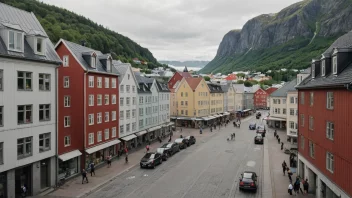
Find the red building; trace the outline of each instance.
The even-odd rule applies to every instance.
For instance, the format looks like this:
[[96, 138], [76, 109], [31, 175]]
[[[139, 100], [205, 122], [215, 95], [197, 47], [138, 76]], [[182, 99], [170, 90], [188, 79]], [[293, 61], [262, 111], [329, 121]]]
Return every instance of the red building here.
[[264, 108], [264, 109], [268, 107], [268, 98], [272, 92], [273, 93], [276, 89], [277, 91], [277, 88], [272, 87], [265, 90], [261, 89], [261, 88], [257, 90], [254, 94], [254, 107], [257, 109]]
[[237, 78], [236, 74], [230, 74], [225, 78], [227, 82], [228, 81], [233, 81], [237, 79]]
[[80, 173], [80, 169], [88, 168], [89, 163], [94, 162], [96, 165], [104, 162], [105, 158], [110, 155], [115, 156], [119, 142], [118, 137], [118, 131], [119, 121], [118, 117], [119, 107], [118, 75], [113, 71], [112, 60], [111, 56], [89, 48], [64, 40], [60, 40], [55, 47], [58, 54], [63, 61], [63, 65], [58, 70], [58, 144], [59, 166], [59, 177], [67, 177], [76, 173]]
[[177, 82], [181, 81], [184, 78], [192, 78], [191, 74], [187, 72], [177, 72], [172, 76], [168, 82], [168, 85], [169, 89], [173, 89], [173, 88]]
[[351, 32], [343, 36], [333, 43], [331, 47], [323, 53], [321, 60], [313, 60], [311, 70], [311, 76], [302, 81], [298, 86], [299, 101], [298, 110], [299, 114], [298, 123], [299, 127], [298, 158], [298, 172], [300, 176], [309, 180], [310, 186], [310, 192], [315, 193], [317, 197], [352, 197], [352, 146], [351, 142], [352, 138], [350, 123], [352, 116], [352, 88], [351, 84], [352, 80], [352, 34]]

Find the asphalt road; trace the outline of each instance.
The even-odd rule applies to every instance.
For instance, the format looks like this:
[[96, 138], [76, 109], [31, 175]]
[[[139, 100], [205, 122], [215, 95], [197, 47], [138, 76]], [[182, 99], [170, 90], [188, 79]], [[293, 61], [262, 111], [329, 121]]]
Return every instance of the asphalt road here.
[[[202, 138], [198, 138], [196, 144], [176, 154], [154, 169], [140, 169], [139, 164], [88, 196], [94, 198], [98, 197], [103, 198], [112, 197], [135, 198], [218, 198], [241, 197], [262, 197], [262, 179], [263, 145], [254, 145], [255, 131], [248, 130], [249, 123], [254, 121], [261, 122], [252, 118], [246, 121], [242, 121], [241, 129], [234, 128], [232, 124], [220, 130], [216, 129], [215, 135], [210, 137]], [[258, 178], [259, 188], [256, 193], [238, 191], [239, 175], [245, 170], [254, 171], [260, 176]], [[225, 140], [234, 130], [236, 134], [236, 140], [232, 141]], [[205, 129], [205, 133], [209, 133], [209, 129]]]

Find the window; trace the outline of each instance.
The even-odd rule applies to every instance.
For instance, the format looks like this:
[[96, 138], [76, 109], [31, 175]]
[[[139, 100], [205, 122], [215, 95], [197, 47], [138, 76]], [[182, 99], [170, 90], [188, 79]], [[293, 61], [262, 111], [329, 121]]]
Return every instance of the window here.
[[18, 159], [24, 158], [32, 155], [32, 137], [24, 137], [26, 138], [17, 139], [17, 153]]
[[68, 67], [69, 65], [69, 57], [70, 56], [66, 55], [64, 56], [63, 57], [63, 67]]
[[104, 117], [105, 122], [109, 122], [109, 112], [105, 112], [105, 119]]
[[283, 108], [283, 114], [286, 114], [286, 108]]
[[300, 95], [300, 104], [303, 105], [304, 105], [304, 101], [305, 97], [304, 96], [304, 92], [301, 92]]
[[120, 117], [120, 120], [123, 120], [124, 118], [124, 111], [120, 111], [120, 115], [119, 113]]
[[97, 96], [97, 105], [100, 106], [102, 105], [102, 96], [103, 95], [99, 94]]
[[290, 129], [295, 129], [295, 123], [291, 121], [289, 123]]
[[183, 97], [183, 92], [181, 92], [181, 97]]
[[0, 69], [0, 91], [3, 90], [3, 70]]
[[68, 76], [65, 76], [64, 79], [64, 88], [69, 88], [70, 84], [69, 78], [70, 79]]
[[310, 92], [310, 106], [313, 106], [314, 102], [314, 92]]
[[112, 121], [115, 121], [116, 119], [116, 111], [112, 111]]
[[9, 50], [11, 50], [22, 51], [23, 41], [23, 34], [19, 32], [9, 31]]
[[290, 97], [290, 103], [293, 104], [294, 104], [294, 97]]
[[334, 123], [330, 122], [327, 122], [326, 125], [326, 135], [328, 139], [333, 140], [334, 138]]
[[144, 100], [143, 96], [140, 96], [139, 99], [139, 104], [143, 104], [143, 98]]
[[334, 109], [334, 97], [333, 92], [327, 92], [327, 109]]
[[89, 87], [93, 88], [94, 86], [94, 76], [89, 76]]
[[94, 95], [89, 95], [89, 106], [94, 106]]
[[70, 136], [65, 136], [64, 139], [64, 143], [65, 147], [70, 146], [71, 141], [70, 140]]
[[111, 88], [116, 88], [116, 78], [112, 78], [111, 81]]
[[36, 45], [37, 43], [36, 48], [36, 52], [39, 54], [43, 54], [44, 52], [44, 46], [45, 48], [44, 43], [44, 39], [40, 38], [36, 38]]
[[311, 115], [309, 118], [309, 129], [312, 130], [314, 129], [314, 119]]
[[102, 88], [102, 77], [97, 77], [97, 88]]
[[143, 111], [144, 109], [143, 108], [139, 108], [139, 115], [142, 116], [143, 116]]
[[313, 63], [311, 69], [312, 78], [314, 79], [315, 77], [315, 63]]
[[19, 105], [18, 108], [18, 124], [25, 124], [32, 123], [32, 105]]
[[130, 78], [130, 74], [128, 74], [128, 81]]
[[44, 91], [50, 91], [50, 76], [52, 75], [48, 74], [39, 74], [39, 90]]
[[124, 91], [124, 85], [120, 85], [120, 92], [123, 93]]
[[136, 114], [136, 109], [133, 109], [132, 112], [132, 118], [135, 118]]
[[129, 106], [130, 104], [130, 97], [126, 97], [126, 105]]
[[333, 59], [333, 74], [337, 74], [337, 56], [334, 56]]
[[109, 139], [109, 129], [105, 129], [104, 132], [104, 138], [105, 140]]
[[3, 116], [4, 112], [2, 111], [4, 111], [3, 106], [0, 106], [0, 127], [3, 126], [4, 126], [3, 120]]
[[333, 173], [334, 171], [334, 158], [333, 154], [332, 154], [328, 152], [326, 154], [326, 166], [327, 170], [328, 170]]
[[311, 158], [315, 158], [315, 146], [313, 142], [311, 141], [309, 141], [309, 154]]
[[135, 93], [135, 86], [132, 86], [132, 92]]
[[124, 98], [122, 96], [120, 99], [120, 106], [124, 106]]
[[89, 137], [88, 142], [89, 145], [94, 144], [94, 133], [89, 133]]
[[116, 137], [116, 127], [113, 127], [112, 129], [112, 133], [111, 137], [113, 138]]
[[130, 124], [126, 124], [126, 132], [130, 132]]
[[292, 108], [290, 108], [290, 115], [295, 115], [295, 110]]
[[277, 104], [277, 99], [273, 99], [273, 104]]
[[304, 136], [302, 134], [300, 140], [301, 145], [301, 149], [304, 150], [305, 140]]
[[17, 77], [18, 83], [18, 90], [22, 90], [31, 91], [32, 89], [32, 72], [30, 72], [18, 71], [18, 79]]
[[132, 131], [135, 131], [136, 129], [136, 122], [133, 122], [132, 125]]
[[130, 119], [130, 114], [131, 114], [129, 109], [128, 111], [127, 109], [126, 114], [126, 119]]
[[282, 104], [286, 104], [286, 99], [283, 99], [282, 98], [283, 102]]
[[105, 88], [109, 88], [109, 78], [105, 78], [104, 81], [105, 79]]
[[185, 95], [185, 97], [188, 97], [188, 92], [186, 92]]
[[124, 133], [124, 125], [121, 125], [120, 128], [120, 133]]
[[98, 131], [97, 134], [97, 142], [101, 142], [102, 140], [102, 131]]
[[41, 104], [43, 105], [39, 105], [39, 121], [50, 121], [50, 104]]
[[133, 97], [132, 100], [132, 105], [136, 105], [136, 97]]
[[47, 151], [51, 149], [51, 140], [50, 142], [51, 136], [50, 138], [51, 134], [52, 133], [46, 133], [44, 134], [40, 134], [39, 137], [39, 152], [42, 152]]
[[109, 105], [109, 95], [105, 95], [104, 101], [105, 105]]
[[305, 118], [303, 114], [301, 114], [300, 117], [300, 122], [302, 127], [304, 127]]
[[64, 127], [70, 127], [70, 116], [65, 116], [64, 119]]
[[116, 104], [116, 95], [111, 95], [112, 99], [111, 97], [111, 104]]
[[91, 60], [91, 66], [92, 68], [96, 68], [96, 56], [94, 55], [92, 55]]
[[130, 93], [130, 85], [126, 85], [126, 92], [129, 93]]
[[325, 67], [325, 60], [322, 60], [321, 63], [322, 76], [325, 76], [325, 70], [326, 72]]
[[181, 101], [181, 106], [185, 105], [184, 104], [184, 101]]
[[140, 120], [139, 121], [139, 127], [142, 128], [144, 123], [143, 124], [143, 119], [142, 119]]
[[188, 110], [185, 110], [185, 115], [188, 115]]
[[88, 123], [89, 125], [93, 125], [94, 123], [94, 114], [89, 114], [88, 116], [89, 122]]
[[102, 113], [100, 112], [98, 113], [97, 114], [97, 124], [103, 123], [102, 122]]

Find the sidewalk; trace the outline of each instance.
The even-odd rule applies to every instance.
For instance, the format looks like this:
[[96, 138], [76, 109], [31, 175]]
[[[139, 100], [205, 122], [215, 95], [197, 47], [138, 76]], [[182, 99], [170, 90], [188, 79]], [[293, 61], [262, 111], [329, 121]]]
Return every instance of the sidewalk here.
[[[67, 181], [64, 185], [55, 191], [45, 197], [81, 197], [89, 194], [95, 191], [121, 174], [127, 171], [135, 166], [139, 164], [140, 160], [145, 154], [145, 147], [130, 153], [129, 156], [129, 161], [126, 165], [123, 155], [120, 159], [112, 161], [112, 165], [109, 169], [106, 164], [102, 166], [95, 171], [96, 175], [92, 177], [88, 174], [89, 183], [82, 184], [82, 180], [81, 176], [72, 179]], [[172, 138], [172, 141], [178, 138], [182, 134], [184, 137], [189, 135], [193, 135], [197, 140], [197, 142], [205, 138], [213, 136], [219, 130], [214, 131], [210, 133], [209, 129], [204, 129], [203, 134], [199, 134], [199, 130], [196, 129], [182, 128], [182, 132], [180, 132], [180, 128], [178, 127]], [[160, 144], [158, 141], [151, 144], [151, 151], [155, 151], [154, 150], [167, 142], [169, 138], [165, 138]]]
[[[284, 153], [281, 149], [281, 144], [279, 144], [277, 140], [274, 136], [274, 129], [269, 127], [266, 137], [267, 142], [265, 142], [268, 146], [269, 153], [270, 169], [271, 178], [273, 192], [272, 193], [272, 198], [287, 198], [295, 195], [289, 195], [288, 192], [289, 179], [286, 172], [285, 176], [283, 175], [282, 164], [284, 159], [289, 166], [289, 155]], [[291, 148], [291, 143], [287, 142], [287, 136], [286, 131], [280, 130], [276, 130], [280, 138], [284, 143], [284, 147]], [[315, 197], [312, 195], [302, 195], [301, 193], [294, 197]], [[293, 183], [296, 179], [296, 172], [292, 176]], [[303, 191], [303, 186], [301, 183], [301, 187]]]

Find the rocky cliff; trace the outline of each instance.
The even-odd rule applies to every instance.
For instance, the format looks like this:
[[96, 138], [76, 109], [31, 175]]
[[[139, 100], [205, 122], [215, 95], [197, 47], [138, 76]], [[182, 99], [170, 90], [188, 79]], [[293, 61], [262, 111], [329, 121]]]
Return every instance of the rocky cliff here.
[[[313, 54], [309, 53], [311, 55], [318, 55], [325, 48], [338, 36], [352, 30], [352, 0], [304, 0], [288, 7], [275, 14], [264, 14], [256, 17], [248, 21], [241, 30], [232, 30], [225, 35], [219, 46], [216, 56], [201, 72], [230, 72], [236, 69], [253, 69], [262, 70], [282, 67], [289, 68], [303, 68], [309, 62], [312, 57], [306, 60], [307, 62], [298, 63], [294, 61], [287, 60], [280, 64], [280, 56], [274, 53], [266, 54], [272, 52], [289, 52], [294, 53], [297, 51], [301, 52], [306, 48], [312, 48]], [[256, 60], [260, 57], [270, 59], [270, 64], [263, 64], [260, 60]], [[248, 66], [248, 61], [253, 62]], [[255, 53], [256, 57], [252, 57]], [[247, 63], [242, 62], [247, 60]]]

